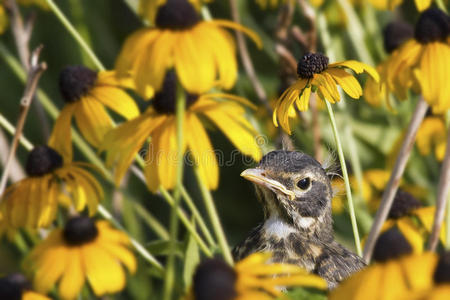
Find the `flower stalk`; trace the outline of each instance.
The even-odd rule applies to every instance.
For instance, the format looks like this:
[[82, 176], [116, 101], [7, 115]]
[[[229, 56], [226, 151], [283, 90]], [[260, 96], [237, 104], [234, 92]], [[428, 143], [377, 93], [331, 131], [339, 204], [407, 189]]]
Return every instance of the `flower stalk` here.
[[340, 139], [338, 130], [333, 111], [331, 104], [327, 101], [325, 101], [332, 129], [336, 144], [339, 159], [342, 172], [344, 178], [346, 193], [351, 221], [353, 233], [355, 245], [357, 252], [357, 254], [361, 256], [362, 252], [359, 234], [352, 195], [350, 185], [345, 159]]
[[196, 176], [206, 209], [210, 219], [215, 234], [218, 241], [219, 246], [222, 252], [223, 257], [228, 264], [233, 265], [233, 260], [230, 249], [219, 218], [213, 199], [209, 190], [198, 168], [195, 168], [195, 172]]
[[185, 94], [179, 86], [177, 92], [176, 107], [175, 111], [176, 115], [176, 130], [177, 152], [176, 185], [170, 219], [169, 229], [170, 235], [169, 253], [163, 291], [163, 299], [170, 300], [172, 296], [172, 292], [175, 280], [175, 272], [176, 244], [178, 236], [178, 217], [177, 212], [180, 202], [184, 165], [183, 160], [184, 156], [183, 149], [184, 136], [183, 127], [185, 115], [185, 109], [186, 107]]

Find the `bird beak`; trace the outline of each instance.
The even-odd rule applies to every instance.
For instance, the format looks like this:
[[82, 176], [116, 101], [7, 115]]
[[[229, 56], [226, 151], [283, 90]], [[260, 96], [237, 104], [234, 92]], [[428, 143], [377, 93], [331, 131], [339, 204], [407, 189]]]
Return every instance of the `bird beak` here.
[[252, 168], [254, 169], [247, 169], [243, 171], [240, 175], [246, 179], [254, 183], [265, 187], [275, 192], [280, 192], [288, 196], [290, 200], [295, 200], [295, 194], [291, 191], [287, 189], [284, 185], [277, 181], [269, 178], [265, 175], [265, 171], [262, 169]]

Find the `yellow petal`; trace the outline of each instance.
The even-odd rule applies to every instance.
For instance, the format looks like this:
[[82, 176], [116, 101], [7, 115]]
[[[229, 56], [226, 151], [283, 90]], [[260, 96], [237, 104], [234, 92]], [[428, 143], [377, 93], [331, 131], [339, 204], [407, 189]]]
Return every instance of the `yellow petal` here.
[[418, 11], [421, 12], [426, 9], [431, 5], [431, 0], [415, 0], [415, 3]]
[[69, 260], [67, 261], [65, 269], [60, 281], [59, 286], [59, 296], [63, 299], [72, 300], [70, 299], [75, 299], [80, 292], [85, 280], [84, 275], [84, 271], [82, 267], [82, 259], [80, 255], [80, 251], [78, 247], [71, 248], [67, 248], [67, 252]]
[[131, 251], [124, 247], [125, 246], [114, 244], [116, 243], [99, 243], [100, 246], [113, 257], [114, 257], [127, 267], [130, 272], [131, 273], [135, 273], [135, 272], [137, 268], [137, 263], [135, 258]]
[[344, 67], [348, 68], [352, 70], [358, 74], [365, 72], [368, 74], [377, 82], [379, 81], [379, 75], [375, 68], [361, 62], [354, 60], [350, 60], [346, 61], [335, 63], [329, 65], [328, 68], [339, 67]]
[[412, 247], [413, 251], [413, 253], [422, 253], [423, 251], [424, 242], [425, 242], [423, 237], [420, 231], [409, 218], [410, 217], [405, 217], [407, 218], [402, 218], [398, 220], [397, 225], [400, 231], [407, 240]]
[[253, 40], [259, 49], [262, 49], [263, 45], [261, 40], [257, 34], [253, 31], [248, 28], [237, 23], [226, 20], [219, 20], [215, 19], [217, 20], [208, 21], [216, 25], [229, 28], [240, 31], [244, 33]]
[[[345, 93], [346, 93], [351, 97], [355, 99], [358, 99], [362, 94], [362, 89], [359, 83], [354, 76], [346, 72], [345, 70], [337, 68], [329, 68], [323, 73], [328, 73], [332, 75], [333, 79], [341, 86]], [[372, 78], [367, 79], [375, 82]]]
[[127, 119], [133, 119], [139, 115], [139, 110], [133, 99], [124, 91], [118, 88], [114, 87], [107, 87], [103, 86], [101, 87], [97, 87], [90, 92], [91, 95], [101, 103]]
[[63, 156], [65, 162], [69, 162], [72, 161], [72, 147], [71, 126], [71, 122], [74, 112], [79, 108], [80, 102], [70, 103], [64, 106], [55, 122], [52, 133], [49, 139], [48, 143], [50, 147], [54, 148], [57, 152]]
[[187, 124], [188, 128], [186, 130], [188, 146], [191, 152], [191, 155], [203, 178], [207, 184], [209, 189], [216, 189], [219, 181], [219, 169], [215, 153], [205, 130], [199, 119], [194, 114], [190, 114], [187, 119]]
[[77, 110], [75, 110], [75, 117], [76, 123], [82, 134], [87, 141], [95, 147], [99, 147], [106, 133], [112, 128], [112, 124], [111, 120], [109, 116], [105, 110], [102, 104], [92, 97], [86, 96], [79, 100], [81, 103]]
[[120, 265], [109, 253], [94, 244], [92, 245], [87, 245], [81, 248], [81, 252], [84, 262], [84, 268], [89, 282], [96, 296], [101, 296], [107, 293], [113, 293], [122, 290], [125, 285], [125, 275], [124, 271]]
[[[202, 27], [196, 26], [192, 31], [180, 32], [178, 41], [180, 46], [174, 48], [174, 61], [177, 75], [184, 88], [191, 93], [201, 94], [207, 91], [213, 87], [216, 75], [215, 69], [215, 65], [212, 54], [203, 47], [201, 33]], [[200, 31], [200, 35], [196, 33]]]
[[237, 113], [233, 114], [227, 112], [228, 108], [232, 111], [241, 110], [239, 105], [231, 103], [220, 103], [208, 110], [204, 110], [203, 112], [227, 137], [235, 146], [240, 151], [244, 154], [250, 156], [258, 162], [262, 155], [261, 150], [257, 142], [256, 132], [249, 131], [250, 126], [242, 113], [241, 114]]

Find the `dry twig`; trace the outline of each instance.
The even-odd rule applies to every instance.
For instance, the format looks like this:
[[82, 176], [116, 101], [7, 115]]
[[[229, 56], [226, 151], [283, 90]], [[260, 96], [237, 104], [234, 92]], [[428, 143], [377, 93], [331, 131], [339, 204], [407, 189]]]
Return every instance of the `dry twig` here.
[[[5, 0], [4, 3], [11, 21], [11, 28], [14, 38], [20, 61], [25, 70], [28, 72], [30, 67], [30, 51], [29, 44], [34, 26], [36, 15], [34, 12], [25, 20], [23, 19], [16, 0]], [[48, 119], [42, 106], [38, 101], [34, 101], [34, 105], [38, 117], [41, 122], [42, 133], [45, 139], [47, 139], [50, 131]]]
[[[259, 100], [266, 108], [271, 114], [272, 110], [268, 101], [266, 93], [255, 71], [247, 46], [246, 42], [242, 33], [236, 30], [236, 36], [238, 48], [243, 65], [248, 77], [252, 84], [256, 94]], [[232, 17], [233, 21], [240, 24], [240, 16], [238, 6], [236, 0], [230, 0], [230, 4]]]
[[370, 261], [376, 241], [382, 226], [386, 219], [390, 210], [399, 185], [400, 181], [405, 169], [411, 151], [413, 146], [418, 128], [422, 122], [428, 108], [428, 104], [421, 98], [417, 104], [409, 125], [399, 152], [397, 156], [395, 164], [388, 183], [383, 195], [370, 232], [365, 245], [363, 257], [366, 262]]
[[438, 187], [438, 192], [436, 202], [436, 208], [435, 212], [433, 225], [431, 234], [429, 239], [428, 250], [435, 251], [438, 243], [441, 230], [445, 214], [446, 205], [450, 205], [447, 202], [448, 197], [450, 188], [450, 129], [447, 135], [447, 146], [444, 160], [442, 164], [441, 169], [440, 177]]
[[28, 113], [31, 104], [37, 87], [38, 82], [42, 74], [47, 68], [46, 62], [39, 63], [39, 56], [43, 47], [42, 45], [35, 49], [31, 55], [31, 59], [29, 63], [30, 66], [27, 77], [27, 81], [23, 96], [20, 102], [20, 111], [18, 121], [17, 121], [15, 134], [13, 140], [11, 144], [10, 151], [5, 166], [0, 183], [0, 195], [2, 195], [5, 189], [7, 181], [9, 170], [11, 167], [15, 155]]

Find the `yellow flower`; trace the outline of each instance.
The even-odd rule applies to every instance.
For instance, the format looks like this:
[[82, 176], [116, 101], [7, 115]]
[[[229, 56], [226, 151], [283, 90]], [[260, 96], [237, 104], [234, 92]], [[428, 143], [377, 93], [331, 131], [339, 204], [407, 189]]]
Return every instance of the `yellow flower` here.
[[[101, 149], [107, 151], [106, 162], [109, 167], [117, 163], [115, 175], [116, 184], [118, 184], [136, 155], [150, 135], [151, 139], [144, 157], [146, 161], [145, 174], [150, 191], [156, 192], [161, 184], [166, 189], [174, 188], [175, 182], [175, 173], [177, 164], [176, 125], [175, 113], [176, 83], [176, 77], [173, 72], [169, 72], [166, 77], [163, 90], [156, 94], [151, 106], [140, 116], [121, 125], [107, 134]], [[186, 94], [186, 109], [183, 126], [184, 130], [183, 153], [187, 147], [190, 151], [191, 162], [198, 167], [210, 189], [215, 189], [218, 184], [219, 169], [216, 156], [201, 119], [205, 118], [219, 128], [243, 154], [248, 155], [257, 161], [261, 158], [261, 151], [256, 140], [256, 132], [245, 116], [245, 109], [234, 101], [252, 105], [246, 100], [236, 96], [225, 94], [208, 94], [200, 95]]]
[[396, 259], [388, 260], [384, 262], [376, 263], [359, 272], [354, 274], [343, 282], [334, 290], [329, 295], [329, 300], [357, 300], [361, 299], [374, 300], [378, 299], [389, 300], [395, 300], [400, 299], [409, 292], [418, 292], [433, 286], [433, 274], [438, 258], [435, 253], [422, 253], [424, 254], [401, 256]]
[[371, 76], [377, 81], [380, 79], [375, 69], [363, 63], [352, 60], [329, 64], [327, 57], [319, 53], [308, 53], [301, 58], [298, 64], [297, 71], [299, 79], [284, 92], [278, 100], [273, 115], [273, 121], [276, 126], [280, 125], [287, 133], [291, 134], [289, 123], [289, 109], [295, 104], [300, 111], [306, 111], [308, 108], [311, 91], [316, 92], [320, 99], [329, 101], [331, 104], [340, 101], [340, 96], [336, 85], [340, 85], [344, 91], [351, 97], [357, 99], [362, 95], [362, 89], [360, 85], [353, 75], [347, 72], [345, 68], [350, 69], [359, 74], [365, 72]]
[[33, 249], [25, 261], [25, 267], [33, 276], [33, 284], [36, 290], [43, 293], [49, 292], [58, 281], [58, 291], [60, 298], [66, 300], [75, 299], [87, 280], [97, 297], [107, 294], [118, 292], [124, 288], [126, 283], [126, 277], [123, 265], [132, 273], [136, 271], [137, 264], [134, 256], [128, 248], [130, 243], [126, 234], [114, 229], [105, 221], [99, 221], [95, 222], [91, 219], [86, 217], [76, 217], [69, 220], [63, 229], [56, 229], [51, 232], [46, 239]]
[[41, 295], [30, 290], [29, 283], [25, 277], [21, 274], [17, 273], [13, 273], [5, 277], [0, 278], [0, 299], [9, 300], [52, 300], [44, 295]]
[[139, 111], [134, 101], [121, 87], [132, 87], [125, 81], [119, 81], [115, 76], [115, 72], [111, 71], [101, 71], [97, 73], [83, 66], [68, 66], [60, 73], [59, 84], [60, 91], [66, 103], [55, 123], [54, 128], [48, 144], [62, 154], [65, 160], [70, 161], [72, 157], [71, 122], [73, 116], [80, 131], [87, 141], [94, 146], [98, 147], [102, 141], [105, 134], [113, 128], [113, 123], [104, 106], [106, 106], [127, 119], [133, 118], [139, 115]]
[[450, 49], [449, 40], [450, 28], [448, 15], [438, 9], [428, 9], [422, 13], [415, 27], [415, 37], [407, 41], [397, 50], [392, 55], [390, 69], [387, 75], [387, 81], [389, 90], [395, 91], [397, 87], [404, 88], [410, 88], [416, 85], [420, 87], [421, 93], [426, 101], [433, 107], [433, 112], [438, 113], [446, 111], [450, 106], [450, 90], [446, 88], [450, 74]]
[[[139, 15], [140, 15], [149, 21], [149, 22], [154, 23], [155, 17], [157, 13], [159, 7], [167, 2], [167, 0], [139, 0], [139, 6], [138, 11]], [[187, 0], [198, 10], [200, 10], [201, 6], [204, 4], [211, 2], [213, 0]]]
[[103, 191], [100, 185], [94, 177], [82, 167], [92, 167], [88, 164], [79, 162], [69, 162], [63, 163], [63, 159], [56, 151], [49, 147], [45, 146], [37, 146], [30, 153], [27, 160], [26, 167], [28, 177], [20, 181], [15, 183], [6, 189], [0, 206], [3, 216], [9, 225], [16, 228], [21, 227], [36, 228], [47, 227], [51, 224], [55, 217], [59, 202], [66, 201], [69, 195], [74, 207], [77, 211], [82, 211], [87, 206], [91, 216], [96, 212], [98, 203], [103, 197]]
[[[380, 80], [378, 83], [370, 77], [367, 80], [364, 87], [364, 98], [369, 104], [375, 107], [379, 107], [384, 101], [389, 109], [393, 110], [389, 96], [389, 91], [387, 88], [387, 73], [389, 72], [392, 61], [392, 57], [389, 57], [379, 64], [376, 69], [380, 75]], [[391, 53], [397, 49], [406, 41], [414, 36], [414, 29], [410, 24], [400, 21], [393, 21], [384, 28], [383, 33], [384, 47], [387, 53]], [[393, 91], [397, 99], [404, 100], [407, 98], [407, 89], [397, 85]]]
[[417, 133], [416, 144], [420, 153], [425, 156], [430, 154], [433, 148], [436, 159], [442, 161], [445, 155], [446, 145], [446, 127], [444, 121], [441, 117], [428, 117], [423, 120]]
[[167, 0], [166, 4], [160, 7], [157, 13], [155, 28], [144, 28], [132, 34], [126, 41], [120, 53], [116, 63], [116, 68], [120, 76], [131, 74], [134, 80], [139, 93], [144, 93], [147, 87], [151, 85], [157, 92], [161, 89], [166, 72], [173, 67], [182, 85], [188, 92], [199, 94], [206, 92], [214, 86], [218, 86], [227, 89], [233, 87], [237, 77], [237, 63], [235, 53], [235, 43], [233, 37], [224, 28], [228, 27], [242, 31], [247, 34], [261, 47], [261, 41], [256, 34], [239, 24], [225, 20], [200, 21], [200, 17], [194, 7], [186, 0]]
[[14, 240], [16, 232], [16, 229], [15, 229], [8, 224], [6, 220], [3, 216], [0, 210], [0, 239], [4, 236], [2, 235], [6, 235], [9, 240], [12, 241]]
[[246, 300], [266, 300], [277, 299], [283, 295], [280, 287], [291, 287], [298, 286], [311, 287], [324, 290], [327, 289], [327, 284], [323, 279], [316, 275], [310, 274], [305, 270], [295, 265], [274, 263], [275, 264], [268, 264], [271, 254], [255, 253], [240, 261], [232, 268], [224, 262], [218, 259], [210, 259], [205, 261], [198, 266], [193, 279], [193, 286], [185, 300], [215, 299], [219, 299]]

